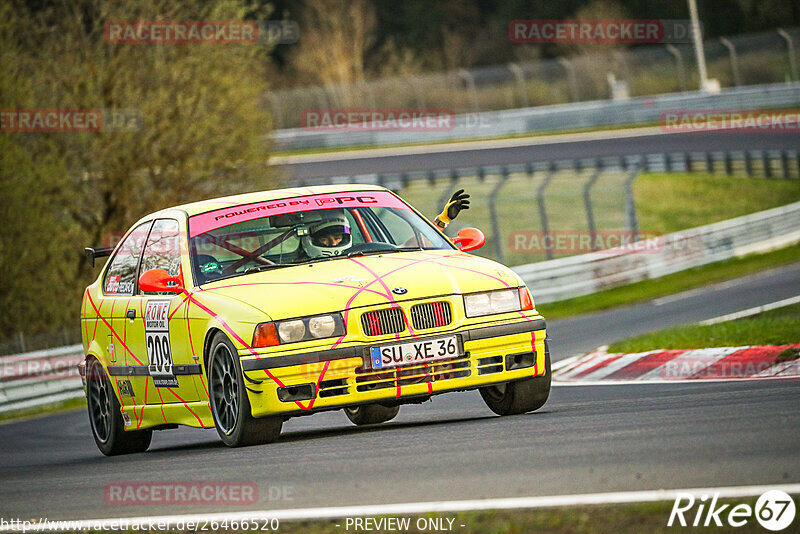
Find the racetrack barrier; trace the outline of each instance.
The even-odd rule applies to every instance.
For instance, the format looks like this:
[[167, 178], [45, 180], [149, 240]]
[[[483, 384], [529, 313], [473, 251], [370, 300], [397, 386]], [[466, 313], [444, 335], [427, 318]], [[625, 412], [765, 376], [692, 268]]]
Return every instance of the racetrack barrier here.
[[[588, 294], [637, 281], [658, 277], [690, 268], [755, 252], [761, 252], [800, 242], [800, 201], [788, 205], [659, 237], [659, 247], [655, 253], [643, 253], [635, 247], [624, 247], [617, 250], [606, 250], [514, 267], [532, 290], [536, 303], [545, 303]], [[0, 414], [83, 396], [82, 382], [75, 366], [83, 359], [82, 345], [78, 344], [58, 348], [0, 357]]]
[[275, 151], [286, 151], [353, 146], [362, 147], [377, 147], [401, 144], [417, 144], [476, 139], [486, 139], [588, 129], [600, 129], [629, 125], [660, 124], [666, 112], [695, 110], [712, 111], [786, 109], [800, 106], [800, 83], [779, 83], [725, 89], [716, 95], [698, 91], [639, 97], [622, 100], [604, 100], [475, 113], [455, 114], [453, 127], [445, 131], [418, 131], [400, 128], [390, 130], [370, 129], [344, 132], [297, 128], [277, 130], [269, 136]]
[[81, 379], [76, 366], [84, 358], [82, 345], [78, 344], [56, 348], [0, 357], [0, 413], [8, 413], [53, 403], [84, 395]]
[[800, 242], [800, 201], [788, 205], [662, 236], [657, 253], [643, 253], [634, 247], [623, 247], [616, 251], [606, 250], [513, 267], [531, 289], [536, 303], [546, 303], [581, 296], [643, 280], [655, 278], [692, 268], [752, 253], [763, 252]]

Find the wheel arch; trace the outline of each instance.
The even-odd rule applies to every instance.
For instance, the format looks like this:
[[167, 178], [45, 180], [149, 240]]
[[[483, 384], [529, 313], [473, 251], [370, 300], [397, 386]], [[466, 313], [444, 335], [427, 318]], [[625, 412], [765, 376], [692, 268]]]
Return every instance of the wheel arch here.
[[208, 329], [205, 336], [203, 352], [203, 370], [207, 380], [208, 378], [208, 366], [211, 350], [212, 342], [217, 333], [221, 333], [225, 334], [223, 330], [217, 326], [213, 326]]

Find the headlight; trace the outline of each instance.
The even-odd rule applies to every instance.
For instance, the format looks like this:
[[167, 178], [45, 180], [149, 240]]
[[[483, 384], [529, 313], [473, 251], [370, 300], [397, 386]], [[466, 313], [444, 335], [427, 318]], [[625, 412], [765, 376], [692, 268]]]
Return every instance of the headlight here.
[[261, 323], [255, 329], [252, 347], [259, 347], [272, 346], [283, 343], [291, 343], [344, 335], [346, 331], [341, 314], [337, 313], [287, 320], [271, 323]]
[[520, 290], [516, 287], [515, 289], [495, 291], [490, 292], [473, 294], [464, 296], [464, 304], [467, 317], [473, 317], [517, 311], [521, 310], [520, 299]]
[[335, 318], [329, 315], [313, 317], [308, 320], [308, 329], [311, 335], [315, 338], [324, 338], [332, 336], [334, 334], [336, 327], [336, 323]]
[[302, 341], [301, 340], [305, 337], [306, 331], [305, 323], [301, 320], [292, 320], [278, 323], [278, 333], [282, 342], [287, 343]]

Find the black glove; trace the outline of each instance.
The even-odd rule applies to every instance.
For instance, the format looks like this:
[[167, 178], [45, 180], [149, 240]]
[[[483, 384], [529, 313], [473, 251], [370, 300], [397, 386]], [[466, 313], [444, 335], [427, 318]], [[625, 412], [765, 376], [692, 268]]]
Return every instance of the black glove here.
[[[461, 210], [469, 209], [470, 200], [469, 199], [470, 195], [465, 193], [463, 188], [454, 193], [445, 207], [442, 213], [448, 219], [444, 222], [449, 222], [457, 217]], [[441, 219], [445, 220], [445, 217], [440, 216]]]

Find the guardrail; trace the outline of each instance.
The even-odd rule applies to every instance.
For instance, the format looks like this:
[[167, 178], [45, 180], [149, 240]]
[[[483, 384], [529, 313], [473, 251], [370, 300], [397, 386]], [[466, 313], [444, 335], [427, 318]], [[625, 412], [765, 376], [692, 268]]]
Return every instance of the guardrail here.
[[[786, 246], [800, 241], [800, 201], [789, 205], [667, 235], [638, 241], [637, 245], [617, 250], [606, 250], [512, 267], [531, 288], [538, 304], [580, 296], [642, 280], [654, 278], [729, 258]], [[637, 235], [635, 208], [630, 200], [633, 180], [641, 170], [705, 170], [724, 172], [745, 171], [754, 176], [800, 178], [800, 155], [796, 152], [760, 152], [653, 154], [646, 156], [541, 162], [527, 166], [472, 169], [472, 176], [486, 181], [491, 174], [498, 178], [487, 186], [492, 192], [486, 196], [492, 233], [487, 242], [487, 252], [502, 253], [497, 205], [498, 195], [515, 174], [535, 173], [544, 177], [537, 189], [539, 211], [545, 212], [545, 187], [559, 170], [576, 170], [578, 199], [588, 197], [592, 186], [596, 185], [600, 171], [615, 172], [622, 176], [627, 197], [625, 218], [632, 234]], [[76, 344], [58, 348], [0, 357], [0, 414], [83, 396], [82, 382], [75, 366], [83, 359], [82, 345]], [[400, 188], [423, 179], [426, 197], [439, 206], [464, 176], [449, 168], [444, 175], [446, 186], [442, 191], [433, 191], [427, 181], [436, 179], [442, 173], [424, 173], [368, 177], [370, 181]], [[596, 231], [590, 221], [587, 232]], [[545, 236], [548, 230], [546, 222], [542, 227]], [[585, 213], [591, 222], [591, 208]]]
[[84, 358], [82, 345], [79, 344], [4, 357], [0, 358], [0, 412], [5, 413], [21, 410], [83, 396], [82, 382], [76, 366]]
[[723, 89], [718, 95], [699, 92], [669, 94], [618, 100], [606, 100], [457, 115], [454, 128], [448, 131], [354, 131], [350, 132], [318, 131], [297, 128], [274, 131], [271, 137], [274, 149], [280, 151], [351, 146], [378, 146], [487, 138], [614, 126], [658, 123], [663, 112], [679, 110], [754, 110], [800, 106], [800, 83], [784, 83]]
[[[383, 77], [360, 83], [323, 85], [271, 91], [265, 95], [276, 129], [301, 127], [307, 110], [354, 108], [385, 109], [389, 108], [448, 109], [458, 114], [505, 110], [574, 102], [586, 102], [612, 98], [651, 96], [656, 93], [679, 93], [698, 87], [696, 55], [692, 43], [677, 43], [661, 46], [652, 44], [630, 48], [625, 46], [557, 57], [497, 64], [469, 69], [410, 73], [404, 76]], [[796, 56], [797, 44], [800, 40], [800, 26], [751, 34], [742, 34], [705, 40], [703, 45], [708, 75], [724, 88], [799, 81]]]
[[616, 251], [601, 251], [514, 267], [515, 271], [522, 277], [532, 290], [536, 303], [544, 303], [591, 294], [598, 291], [670, 274], [691, 268], [755, 252], [762, 252], [800, 242], [800, 201], [789, 205], [662, 236], [649, 246], [645, 242], [639, 247], [622, 248]]

